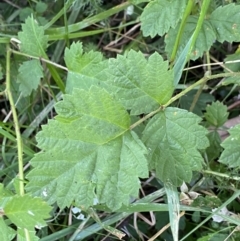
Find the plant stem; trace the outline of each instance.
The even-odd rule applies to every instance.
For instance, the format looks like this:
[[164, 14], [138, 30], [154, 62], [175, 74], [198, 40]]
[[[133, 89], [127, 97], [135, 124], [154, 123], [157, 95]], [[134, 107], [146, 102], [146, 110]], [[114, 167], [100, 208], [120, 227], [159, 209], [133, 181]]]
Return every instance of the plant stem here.
[[[6, 49], [7, 47], [6, 64], [6, 92], [10, 105], [11, 110], [12, 112], [15, 130], [16, 136], [17, 145], [18, 161], [18, 167], [19, 175], [18, 173], [19, 179], [19, 194], [24, 197], [24, 179], [23, 160], [23, 148], [21, 135], [20, 130], [17, 113], [16, 110], [13, 98], [11, 91], [10, 74], [10, 58], [11, 52], [9, 44], [7, 44]], [[27, 241], [30, 241], [30, 238], [29, 233], [27, 229], [24, 229], [25, 237]]]

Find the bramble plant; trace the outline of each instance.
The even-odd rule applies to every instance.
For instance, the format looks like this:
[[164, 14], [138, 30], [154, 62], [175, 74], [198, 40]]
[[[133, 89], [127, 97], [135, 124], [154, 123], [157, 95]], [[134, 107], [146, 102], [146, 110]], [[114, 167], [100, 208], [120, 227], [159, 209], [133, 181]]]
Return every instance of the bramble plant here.
[[[45, 227], [51, 220], [46, 222], [53, 214], [53, 209], [62, 211], [75, 205], [89, 216], [80, 224], [85, 225], [91, 217], [98, 225], [99, 229], [103, 228], [119, 238], [125, 235], [110, 226], [113, 222], [101, 222], [96, 211], [122, 212], [123, 217], [135, 212], [154, 211], [169, 211], [170, 224], [173, 240], [178, 240], [181, 211], [193, 211], [207, 215], [203, 223], [207, 221], [217, 214], [221, 216], [221, 209], [232, 202], [240, 193], [236, 184], [232, 196], [218, 205], [216, 211], [211, 211], [212, 205], [207, 208], [200, 204], [195, 206], [180, 205], [178, 190], [184, 183], [196, 183], [196, 175], [216, 174], [220, 178], [221, 171], [213, 167], [216, 162], [223, 168], [239, 168], [240, 159], [240, 126], [237, 125], [229, 131], [230, 136], [222, 142], [218, 130], [223, 127], [229, 117], [228, 107], [220, 101], [213, 101], [213, 95], [204, 96], [203, 91], [210, 81], [225, 78], [223, 85], [239, 85], [239, 64], [231, 65], [230, 61], [239, 59], [239, 53], [228, 56], [229, 66], [225, 72], [212, 73], [209, 52], [214, 44], [231, 43], [240, 41], [240, 4], [236, 3], [206, 0], [202, 1], [156, 0], [150, 1], [132, 0], [103, 11], [100, 0], [93, 5], [91, 1], [83, 7], [96, 7], [90, 16], [76, 23], [66, 23], [67, 10], [79, 3], [69, 0], [51, 21], [40, 17], [40, 13], [46, 11], [47, 3], [38, 2], [33, 12], [25, 19], [17, 36], [1, 35], [0, 41], [6, 45], [6, 65], [2, 72], [6, 82], [5, 92], [9, 102], [15, 129], [4, 120], [1, 124], [0, 132], [3, 136], [3, 143], [16, 141], [18, 160], [18, 175], [7, 182], [3, 181], [0, 187], [0, 240], [29, 240], [58, 240], [73, 231], [55, 237], [48, 235], [44, 236], [35, 230]], [[123, 54], [108, 57], [102, 52], [94, 50], [85, 51], [83, 42], [77, 39], [85, 36], [99, 34], [110, 30], [106, 27], [98, 30], [80, 31], [85, 28], [105, 20], [133, 5], [140, 16], [141, 30], [144, 37], [164, 37], [165, 51], [153, 51], [146, 57], [144, 52], [134, 48], [126, 50]], [[44, 109], [28, 128], [22, 125], [19, 116], [25, 105], [39, 98], [39, 89], [46, 89], [53, 96], [50, 107]], [[181, 88], [185, 64], [203, 57], [207, 56], [207, 72], [200, 78]], [[165, 191], [153, 193], [151, 198], [138, 199], [141, 181], [153, 176]], [[57, 57], [57, 51], [51, 59], [53, 41], [57, 41], [58, 52], [64, 49], [63, 60]], [[82, 227], [83, 233], [75, 232], [69, 240], [79, 240], [88, 236]], [[239, 219], [226, 215], [222, 215], [225, 221], [236, 225], [240, 224]], [[166, 204], [150, 203], [165, 193], [167, 198]], [[63, 14], [65, 21], [65, 27], [52, 27]], [[213, 240], [214, 233], [209, 232], [197, 240]], [[192, 94], [190, 106], [183, 101]], [[50, 118], [49, 114], [55, 101], [54, 108], [54, 117]], [[30, 158], [30, 171], [23, 168]], [[194, 202], [205, 202], [205, 199], [197, 198]], [[182, 241], [196, 229], [192, 228]], [[80, 7], [71, 11], [82, 11]], [[34, 140], [33, 136], [34, 132], [38, 132]], [[204, 102], [200, 107], [198, 100]], [[37, 131], [38, 125], [41, 125], [41, 130]]]

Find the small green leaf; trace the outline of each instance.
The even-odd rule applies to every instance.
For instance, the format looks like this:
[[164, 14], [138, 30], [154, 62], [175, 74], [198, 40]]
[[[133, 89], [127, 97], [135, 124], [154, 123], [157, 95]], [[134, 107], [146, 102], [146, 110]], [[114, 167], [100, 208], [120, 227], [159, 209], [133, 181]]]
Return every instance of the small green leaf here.
[[148, 36], [155, 37], [158, 33], [158, 35], [162, 36], [167, 32], [168, 32], [170, 28], [175, 28], [177, 24], [181, 18], [183, 13], [186, 6], [186, 0], [170, 0], [172, 1], [166, 0], [155, 0], [153, 1], [152, 1], [145, 7], [140, 19], [142, 23], [141, 28], [142, 31], [144, 36]]
[[119, 102], [113, 99], [107, 91], [92, 85], [89, 91], [74, 89], [72, 95], [65, 95], [62, 102], [57, 105], [56, 109], [58, 113], [56, 120], [51, 120], [37, 136], [38, 145], [43, 151], [35, 156], [30, 163], [35, 167], [28, 175], [29, 182], [26, 187], [30, 191], [40, 195], [50, 203], [57, 202], [61, 210], [66, 206], [70, 206], [74, 200], [77, 206], [82, 205], [87, 208], [97, 202], [106, 204], [110, 209], [115, 210], [123, 205], [128, 205], [130, 196], [137, 196], [140, 186], [139, 177], [148, 177], [148, 165], [145, 156], [147, 150], [141, 141], [134, 132], [129, 132], [130, 122], [130, 117]]
[[74, 88], [78, 88], [87, 90], [93, 85], [98, 85], [100, 79], [104, 79], [103, 74], [104, 76], [104, 71], [107, 67], [107, 61], [103, 61], [103, 55], [99, 52], [91, 51], [87, 53], [83, 53], [82, 43], [78, 42], [72, 44], [69, 49], [66, 47], [65, 52], [64, 58], [67, 66], [69, 70], [68, 73], [66, 88], [66, 93], [71, 93]]
[[240, 85], [240, 80], [239, 76], [233, 76], [225, 78], [223, 82], [222, 83], [223, 86], [226, 86], [232, 84]]
[[225, 6], [221, 6], [219, 7], [214, 11], [212, 13], [209, 18], [209, 20], [214, 29], [214, 31], [216, 34], [216, 39], [220, 42], [222, 42], [227, 41], [231, 43], [235, 41], [239, 41], [240, 39], [240, 23], [239, 25], [240, 17], [239, 13], [240, 11], [240, 5], [236, 5], [232, 3]]
[[13, 239], [16, 234], [16, 232], [11, 228], [7, 226], [3, 218], [1, 216], [0, 218], [0, 231], [1, 229], [0, 236], [0, 240], [3, 241], [9, 241]]
[[201, 169], [203, 160], [198, 150], [205, 149], [209, 144], [207, 137], [205, 136], [208, 131], [203, 127], [197, 124], [202, 120], [197, 116], [184, 110], [176, 108], [168, 108], [156, 115], [149, 121], [143, 133], [143, 141], [149, 150], [150, 168], [156, 170], [156, 175], [161, 181], [165, 182], [170, 181], [175, 185], [180, 186], [183, 181], [188, 182], [191, 180], [192, 175], [192, 171]]
[[240, 124], [239, 124], [230, 129], [229, 130], [230, 135], [227, 139], [226, 138], [222, 144], [222, 146], [224, 149], [220, 157], [219, 163], [220, 162], [229, 166], [230, 168], [239, 167], [240, 163]]
[[13, 193], [5, 188], [4, 187], [4, 186], [1, 182], [0, 184], [0, 207], [3, 208], [8, 201], [13, 195]]
[[217, 101], [206, 107], [206, 112], [204, 115], [207, 121], [212, 125], [216, 127], [220, 127], [227, 121], [229, 113], [227, 111], [227, 106], [224, 105], [218, 101]]
[[48, 37], [44, 35], [44, 28], [38, 25], [36, 21], [32, 18], [34, 17], [28, 17], [25, 22], [25, 24], [22, 24], [22, 32], [18, 32], [18, 37], [21, 42], [20, 47], [21, 52], [28, 54], [32, 56], [41, 57], [45, 57], [45, 51], [47, 47]]
[[207, 155], [208, 157], [208, 161], [215, 160], [213, 159], [218, 158], [223, 149], [220, 144], [221, 144], [221, 139], [218, 132], [217, 131], [213, 131], [209, 133], [208, 133], [207, 137], [208, 137], [210, 144], [210, 145], [206, 150]]
[[173, 82], [173, 71], [168, 69], [168, 62], [163, 60], [161, 56], [157, 53], [152, 54], [147, 61], [142, 53], [131, 50], [126, 56], [118, 55], [116, 59], [110, 59], [109, 66], [109, 70], [111, 74], [107, 82], [110, 86], [115, 95], [127, 109], [131, 110], [131, 115], [138, 115], [144, 113], [148, 113], [158, 108], [161, 104], [165, 104], [171, 97], [174, 89]]
[[7, 203], [4, 209], [5, 215], [18, 227], [23, 229], [25, 228], [29, 230], [34, 230], [34, 228], [37, 224], [40, 227], [46, 226], [46, 222], [43, 220], [49, 218], [49, 212], [51, 211], [51, 207], [46, 204], [42, 199], [38, 198], [34, 198], [28, 195], [22, 196], [15, 195], [8, 203]]
[[22, 62], [24, 63], [19, 67], [19, 73], [17, 78], [17, 82], [20, 84], [19, 87], [20, 92], [24, 95], [22, 96], [29, 96], [33, 90], [36, 90], [39, 84], [41, 79], [43, 76], [43, 69], [41, 65], [39, 60], [29, 60], [29, 61]]
[[48, 6], [46, 3], [40, 1], [38, 2], [37, 2], [36, 6], [35, 10], [36, 8], [36, 12], [41, 13], [45, 12], [47, 10]]

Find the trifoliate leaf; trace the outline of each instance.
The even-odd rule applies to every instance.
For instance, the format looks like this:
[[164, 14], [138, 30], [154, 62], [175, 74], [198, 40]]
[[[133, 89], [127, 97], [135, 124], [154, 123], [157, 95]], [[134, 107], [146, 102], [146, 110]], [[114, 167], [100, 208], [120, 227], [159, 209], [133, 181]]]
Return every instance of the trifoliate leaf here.
[[111, 75], [106, 83], [112, 86], [112, 91], [114, 91], [116, 96], [127, 109], [131, 110], [131, 115], [138, 115], [144, 113], [148, 113], [158, 108], [160, 104], [165, 104], [171, 97], [174, 89], [173, 84], [173, 71], [168, 69], [168, 62], [163, 60], [161, 56], [157, 53], [151, 55], [147, 61], [142, 53], [131, 50], [126, 56], [117, 55], [117, 59], [110, 59], [109, 66], [109, 71]]
[[86, 89], [87, 91], [92, 85], [96, 85], [99, 83], [100, 79], [104, 79], [103, 74], [104, 76], [104, 71], [107, 67], [107, 61], [103, 61], [103, 55], [99, 52], [91, 51], [87, 53], [83, 53], [82, 43], [76, 42], [78, 43], [73, 43], [70, 47], [70, 49], [66, 48], [65, 51], [65, 61], [68, 68], [68, 74], [66, 88], [66, 93], [71, 93], [74, 88]]
[[138, 177], [148, 177], [148, 164], [145, 155], [147, 151], [143, 144], [134, 132], [129, 132], [130, 122], [130, 117], [121, 104], [112, 98], [106, 90], [92, 86], [89, 91], [74, 89], [72, 95], [65, 95], [62, 101], [55, 107], [58, 114], [56, 120], [49, 121], [48, 125], [43, 126], [43, 130], [37, 135], [38, 146], [43, 150], [32, 159], [31, 164], [35, 167], [28, 175], [29, 182], [26, 188], [30, 191], [40, 195], [50, 203], [57, 202], [61, 209], [66, 206], [70, 206], [74, 200], [76, 206], [82, 205], [86, 207], [92, 206], [97, 202], [106, 204], [110, 209], [115, 210], [121, 207], [122, 204], [129, 205], [130, 196], [137, 196], [140, 185]]
[[233, 3], [222, 7], [218, 7], [215, 11], [213, 11], [209, 18], [209, 20], [214, 29], [214, 31], [216, 34], [216, 39], [220, 42], [222, 42], [227, 41], [231, 43], [235, 41], [239, 41], [240, 39], [240, 23], [239, 25], [240, 17], [239, 13], [240, 11], [240, 5], [236, 5]]
[[20, 47], [21, 52], [28, 54], [32, 56], [43, 57], [45, 56], [45, 51], [47, 47], [48, 37], [44, 35], [44, 28], [38, 25], [36, 21], [32, 18], [34, 17], [28, 17], [25, 22], [25, 24], [22, 24], [22, 32], [19, 32], [18, 37], [21, 42]]
[[175, 28], [177, 24], [181, 18], [183, 13], [186, 6], [186, 0], [170, 0], [172, 1], [166, 0], [155, 0], [153, 1], [152, 1], [145, 7], [140, 19], [142, 23], [141, 28], [142, 31], [144, 36], [149, 36], [149, 34], [152, 38], [155, 37], [158, 33], [158, 35], [162, 36], [167, 32], [168, 32], [170, 28]]
[[7, 203], [4, 209], [5, 215], [18, 227], [23, 229], [25, 228], [29, 230], [33, 230], [36, 225], [40, 227], [46, 226], [46, 222], [43, 220], [50, 217], [49, 212], [51, 211], [51, 207], [46, 204], [42, 199], [38, 198], [34, 198], [28, 195], [20, 196], [16, 195]]
[[[201, 30], [199, 34], [192, 52], [189, 57], [194, 60], [202, 56], [205, 51], [208, 51], [216, 39], [216, 35], [215, 34], [214, 29], [208, 20], [204, 20]], [[186, 45], [188, 41], [191, 37], [196, 27], [198, 19], [198, 17], [194, 16], [190, 16], [187, 20], [179, 45], [177, 56], [181, 53], [183, 49]], [[179, 28], [179, 24], [177, 27], [173, 29], [173, 28], [169, 30], [169, 31], [165, 38], [166, 46], [166, 50], [168, 54], [169, 58], [171, 54], [176, 40], [177, 35]]]
[[239, 167], [240, 163], [240, 125], [237, 125], [231, 129], [229, 129], [230, 136], [223, 141], [222, 146], [224, 149], [220, 157], [219, 163], [220, 162], [229, 166], [230, 168]]
[[200, 170], [202, 166], [202, 157], [198, 150], [205, 149], [209, 143], [206, 135], [208, 131], [203, 127], [197, 124], [202, 120], [198, 116], [184, 110], [176, 108], [167, 108], [163, 111], [162, 111], [153, 117], [148, 123], [143, 133], [142, 139], [149, 150], [150, 168], [156, 170], [156, 175], [161, 181], [165, 182], [169, 181], [176, 185], [180, 186], [183, 181], [188, 182], [191, 180], [193, 170]]
[[40, 80], [43, 76], [43, 69], [41, 65], [39, 60], [31, 60], [29, 61], [25, 61], [19, 68], [19, 73], [17, 78], [17, 82], [21, 85], [19, 85], [19, 90], [22, 94], [24, 96], [29, 96], [34, 89], [35, 91], [40, 83]]
[[206, 107], [206, 112], [204, 115], [207, 121], [212, 125], [216, 127], [220, 127], [227, 121], [229, 113], [227, 111], [227, 106], [224, 105], [218, 101], [217, 101]]
[[3, 241], [9, 241], [13, 239], [16, 234], [16, 232], [11, 228], [7, 226], [3, 218], [1, 216], [0, 218], [0, 231], [1, 229], [0, 236], [0, 240]]

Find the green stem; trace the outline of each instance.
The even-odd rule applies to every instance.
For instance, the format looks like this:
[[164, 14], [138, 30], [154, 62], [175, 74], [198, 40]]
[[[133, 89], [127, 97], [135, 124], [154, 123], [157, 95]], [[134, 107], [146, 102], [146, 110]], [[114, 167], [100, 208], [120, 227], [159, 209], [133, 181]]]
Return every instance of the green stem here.
[[174, 62], [180, 41], [187, 19], [190, 14], [192, 10], [193, 5], [195, 1], [193, 0], [189, 0], [187, 6], [186, 6], [184, 14], [180, 25], [176, 39], [171, 56], [170, 61], [173, 62]]
[[[16, 136], [17, 146], [18, 161], [19, 181], [19, 194], [23, 197], [25, 193], [24, 188], [24, 179], [23, 160], [23, 148], [21, 135], [20, 130], [17, 113], [11, 91], [10, 72], [11, 51], [10, 48], [9, 44], [7, 44], [6, 64], [6, 92], [10, 105], [10, 106], [12, 113], [14, 124]], [[30, 241], [30, 238], [29, 233], [27, 229], [24, 229], [25, 237], [27, 241]]]
[[196, 28], [193, 34], [193, 38], [191, 44], [188, 54], [188, 60], [190, 56], [194, 47], [200, 31], [202, 27], [204, 20], [205, 16], [206, 16], [209, 5], [211, 1], [212, 0], [204, 0], [202, 5], [200, 14], [197, 24]]
[[240, 76], [240, 73], [220, 73], [222, 74], [218, 74], [210, 76], [205, 76], [201, 79], [181, 92], [170, 99], [166, 104], [161, 106], [156, 110], [151, 112], [136, 122], [130, 126], [130, 129], [132, 129], [139, 125], [162, 110], [180, 98], [193, 89], [202, 84], [212, 79], [229, 77], [232, 76]]

